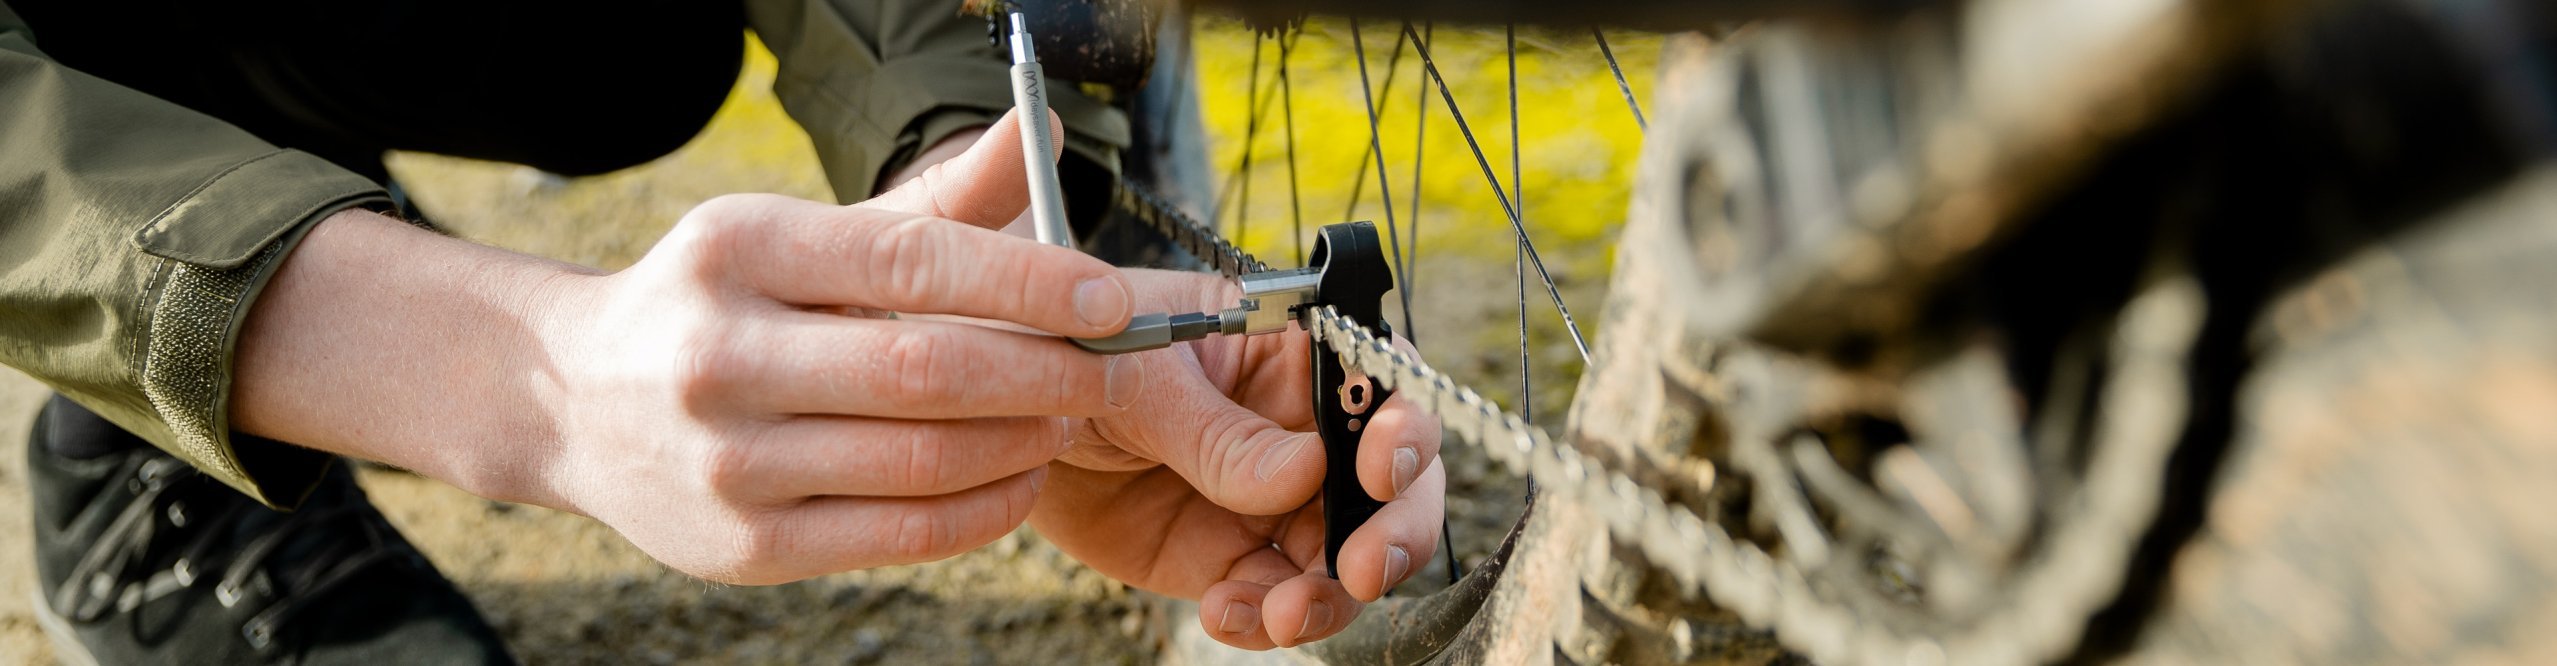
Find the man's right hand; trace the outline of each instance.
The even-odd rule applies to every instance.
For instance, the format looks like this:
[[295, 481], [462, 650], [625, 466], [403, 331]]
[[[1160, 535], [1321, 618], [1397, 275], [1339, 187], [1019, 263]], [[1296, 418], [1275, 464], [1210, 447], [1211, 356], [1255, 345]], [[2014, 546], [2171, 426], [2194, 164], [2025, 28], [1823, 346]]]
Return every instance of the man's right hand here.
[[1019, 148], [1008, 117], [967, 153], [872, 201], [843, 207], [767, 195], [719, 197], [693, 210], [634, 267], [606, 276], [423, 233], [366, 212], [325, 220], [287, 262], [255, 309], [241, 344], [233, 413], [241, 430], [408, 467], [486, 496], [532, 502], [594, 516], [670, 567], [716, 581], [753, 584], [946, 557], [999, 538], [1027, 518], [1049, 461], [1068, 447], [1065, 418], [1117, 415], [1144, 382], [1142, 364], [1083, 353], [1061, 339], [947, 321], [901, 320], [884, 313], [942, 314], [1009, 322], [1059, 335], [1102, 336], [1125, 327], [1133, 298], [1120, 272], [1081, 253], [991, 231], [1016, 218], [1026, 203]]

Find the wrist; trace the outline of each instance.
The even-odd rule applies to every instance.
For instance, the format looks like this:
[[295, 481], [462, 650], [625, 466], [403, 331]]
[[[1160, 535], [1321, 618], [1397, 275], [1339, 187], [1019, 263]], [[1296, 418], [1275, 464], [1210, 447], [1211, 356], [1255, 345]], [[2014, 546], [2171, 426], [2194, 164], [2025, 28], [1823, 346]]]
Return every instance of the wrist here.
[[474, 454], [472, 486], [456, 478], [447, 481], [484, 497], [575, 511], [563, 479], [569, 395], [561, 368], [592, 347], [589, 308], [602, 294], [603, 276], [574, 265], [541, 262], [490, 271], [474, 289], [506, 319], [519, 324], [526, 335], [521, 344], [497, 344], [484, 351], [495, 374], [480, 377], [480, 384], [491, 388], [473, 407], [492, 417], [486, 425], [496, 431]]
[[398, 465], [491, 498], [545, 502], [540, 476], [558, 432], [539, 400], [548, 350], [544, 338], [556, 334], [551, 295], [574, 267], [433, 234], [370, 211], [346, 210], [321, 220], [288, 257], [252, 309], [236, 355], [232, 416], [236, 429], [317, 449]]

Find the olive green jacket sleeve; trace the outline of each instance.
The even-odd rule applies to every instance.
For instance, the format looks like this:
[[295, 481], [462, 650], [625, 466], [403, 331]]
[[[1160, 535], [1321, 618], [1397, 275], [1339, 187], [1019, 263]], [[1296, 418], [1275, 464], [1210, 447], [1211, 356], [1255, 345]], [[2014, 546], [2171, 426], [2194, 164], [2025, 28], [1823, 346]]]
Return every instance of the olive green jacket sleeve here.
[[293, 505], [312, 485], [329, 459], [313, 451], [230, 434], [227, 409], [234, 349], [246, 311], [285, 254], [315, 220], [352, 205], [387, 205], [375, 183], [305, 153], [278, 149], [229, 124], [59, 65], [46, 57], [19, 17], [0, 2], [0, 359], [235, 488], [272, 505]]
[[[924, 148], [964, 128], [989, 124], [1012, 107], [1007, 61], [992, 50], [983, 17], [959, 15], [960, 0], [747, 0], [748, 22], [780, 62], [774, 89], [789, 114], [809, 133], [840, 201], [866, 200], [880, 185], [877, 180]], [[1130, 130], [1126, 116], [1067, 82], [1051, 82], [1051, 106], [1067, 126], [1067, 153], [1115, 173], [1118, 153], [1129, 145]]]

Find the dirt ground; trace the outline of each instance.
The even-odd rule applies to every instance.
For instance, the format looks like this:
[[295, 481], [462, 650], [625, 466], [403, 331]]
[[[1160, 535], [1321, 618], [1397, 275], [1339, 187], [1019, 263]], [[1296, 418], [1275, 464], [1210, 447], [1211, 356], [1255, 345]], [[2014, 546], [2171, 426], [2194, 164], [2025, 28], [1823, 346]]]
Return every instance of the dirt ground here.
[[[1025, 529], [980, 550], [938, 563], [840, 574], [788, 585], [749, 588], [706, 584], [658, 565], [599, 523], [553, 510], [483, 501], [435, 481], [385, 469], [365, 469], [360, 480], [392, 520], [493, 619], [519, 656], [532, 663], [1141, 663], [1155, 661], [1168, 630], [1196, 619], [1080, 566]], [[692, 145], [647, 166], [594, 178], [562, 179], [524, 168], [423, 155], [393, 155], [392, 167], [433, 221], [467, 239], [587, 265], [616, 269], [634, 260], [690, 206], [719, 193], [760, 191], [831, 200], [807, 141], [768, 92], [773, 62], [758, 49], [727, 106]], [[1434, 362], [1512, 405], [1517, 378], [1516, 306], [1506, 226], [1444, 115], [1432, 119], [1426, 150], [1433, 167], [1420, 192], [1429, 202], [1432, 249], [1417, 263], [1414, 305], [1422, 345]], [[1530, 161], [1531, 225], [1552, 235], [1545, 252], [1567, 296], [1593, 320], [1633, 144], [1630, 118], [1601, 137], [1585, 122], [1545, 122], [1560, 152]], [[1523, 94], [1538, 105], [1526, 120], [1624, 116], [1622, 101], [1588, 43], [1529, 35], [1522, 40]], [[1451, 531], [1468, 559], [1490, 551], [1516, 516], [1519, 483], [1459, 444], [1449, 444]], [[26, 604], [34, 588], [26, 512], [0, 511], [0, 662], [50, 663], [51, 653]], [[1213, 24], [1201, 36], [1202, 87], [1221, 165], [1235, 155], [1251, 33]], [[1498, 32], [1441, 30], [1463, 47], [1441, 56], [1479, 123], [1506, 121], [1499, 111]], [[0, 497], [24, 498], [22, 451], [30, 417], [47, 392], [23, 375], [0, 369]], [[1541, 294], [1534, 297], [1538, 414], [1559, 416], [1580, 362]], [[1318, 22], [1299, 51], [1298, 87], [1357, 85], [1345, 48], [1317, 48], [1346, 37]], [[1303, 138], [1312, 162], [1362, 160], [1366, 134], [1328, 136], [1310, 131]], [[1299, 93], [1300, 114], [1358, 114], [1353, 86], [1344, 94]], [[1340, 210], [1350, 183], [1337, 176], [1305, 189], [1306, 210]], [[1388, 117], [1411, 118], [1413, 64], [1406, 61]], [[1617, 44], [1630, 72], [1648, 72], [1652, 41]], [[1252, 172], [1262, 192], [1286, 191], [1282, 172], [1265, 162]], [[1286, 243], [1266, 226], [1248, 236], [1276, 257]], [[1253, 202], [1256, 218], [1287, 214], [1266, 194]], [[1436, 585], [1437, 574], [1419, 576], [1401, 592], [1423, 593]], [[1308, 127], [1365, 127], [1300, 119]], [[1278, 146], [1272, 135], [1259, 138], [1264, 151]]]

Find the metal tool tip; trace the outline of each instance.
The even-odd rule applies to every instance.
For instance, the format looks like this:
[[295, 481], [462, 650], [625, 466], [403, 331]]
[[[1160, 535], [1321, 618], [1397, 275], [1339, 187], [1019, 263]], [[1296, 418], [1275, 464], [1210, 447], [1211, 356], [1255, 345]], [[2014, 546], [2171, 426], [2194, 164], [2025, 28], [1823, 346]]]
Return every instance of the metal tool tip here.
[[1026, 28], [1026, 16], [1019, 12], [1014, 12], [1009, 15], [1010, 33], [1008, 40], [1013, 62], [1017, 64], [1032, 63], [1036, 62], [1036, 56]]

